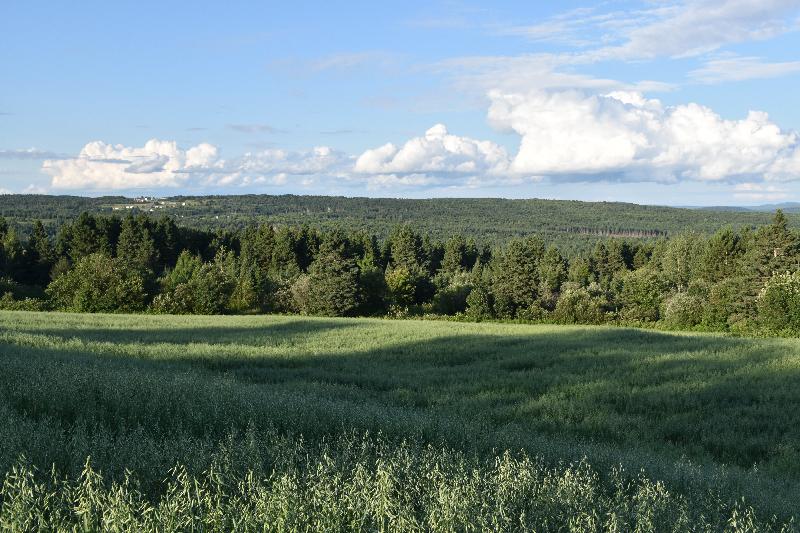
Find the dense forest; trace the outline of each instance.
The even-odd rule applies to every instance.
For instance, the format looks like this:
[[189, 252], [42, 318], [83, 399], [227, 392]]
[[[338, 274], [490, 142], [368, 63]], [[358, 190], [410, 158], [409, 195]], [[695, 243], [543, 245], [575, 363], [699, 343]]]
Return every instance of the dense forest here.
[[586, 202], [532, 199], [520, 200], [490, 199], [427, 199], [423, 200], [282, 195], [205, 196], [201, 197], [184, 196], [161, 199], [112, 197], [90, 198], [67, 196], [23, 195], [0, 195], [0, 215], [12, 222], [25, 237], [32, 231], [34, 220], [41, 220], [52, 237], [56, 234], [60, 226], [84, 212], [109, 215], [130, 214], [170, 215], [182, 226], [198, 229], [240, 231], [254, 223], [293, 226], [306, 225], [323, 230], [341, 229], [348, 232], [363, 230], [385, 240], [397, 224], [410, 224], [419, 232], [435, 240], [445, 240], [456, 233], [474, 238], [479, 245], [500, 245], [514, 239], [536, 233], [568, 257], [591, 251], [598, 237], [618, 237], [636, 241], [656, 239], [689, 231], [709, 234], [728, 224], [734, 229], [769, 223], [770, 213], [723, 208], [711, 209], [687, 209], [608, 202]]
[[179, 226], [173, 218], [129, 214], [123, 218], [85, 213], [61, 225], [52, 238], [41, 221], [34, 222], [27, 238], [5, 219], [0, 220], [0, 255], [2, 307], [13, 309], [51, 309], [85, 312], [145, 312], [181, 314], [254, 313], [293, 313], [334, 316], [381, 316], [446, 315], [475, 320], [494, 319], [570, 323], [660, 324], [668, 327], [728, 331], [793, 333], [800, 330], [800, 234], [789, 227], [787, 216], [777, 210], [771, 222], [756, 229], [726, 227], [709, 236], [692, 232], [646, 241], [631, 241], [619, 238], [597, 238], [590, 252], [568, 258], [560, 249], [537, 235], [512, 239], [502, 246], [478, 245], [474, 239], [458, 233], [440, 241], [408, 224], [396, 225], [384, 240], [363, 230], [340, 228], [321, 230], [306, 226], [259, 224], [239, 230], [204, 230]]

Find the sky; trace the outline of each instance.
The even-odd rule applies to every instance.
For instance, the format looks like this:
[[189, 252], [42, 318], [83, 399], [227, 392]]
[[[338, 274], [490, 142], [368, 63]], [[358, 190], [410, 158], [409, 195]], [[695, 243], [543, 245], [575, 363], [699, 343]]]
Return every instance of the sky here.
[[48, 2], [8, 0], [0, 8], [0, 192], [88, 195], [315, 194], [384, 197], [477, 197], [548, 198], [672, 205], [752, 205], [800, 200], [800, 0], [741, 0], [558, 2], [503, 1], [295, 2]]

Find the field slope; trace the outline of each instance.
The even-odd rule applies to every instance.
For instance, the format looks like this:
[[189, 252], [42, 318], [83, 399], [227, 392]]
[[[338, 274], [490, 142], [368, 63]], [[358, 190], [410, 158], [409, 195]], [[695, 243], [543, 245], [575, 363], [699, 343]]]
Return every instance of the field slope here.
[[[50, 520], [50, 526], [106, 524], [124, 515], [130, 528], [170, 529], [162, 520], [223, 520], [224, 526], [246, 529], [246, 520], [267, 520], [278, 530], [314, 522], [319, 529], [458, 529], [460, 521], [496, 529], [569, 527], [578, 531], [642, 526], [698, 527], [704, 519], [712, 530], [744, 519], [783, 522], [800, 515], [800, 339], [741, 339], [716, 335], [674, 334], [619, 328], [539, 326], [292, 317], [190, 317], [16, 313], [1, 312], [0, 325], [0, 474], [6, 474], [0, 526]], [[82, 515], [89, 484], [98, 496]], [[243, 522], [226, 522], [235, 511]]]

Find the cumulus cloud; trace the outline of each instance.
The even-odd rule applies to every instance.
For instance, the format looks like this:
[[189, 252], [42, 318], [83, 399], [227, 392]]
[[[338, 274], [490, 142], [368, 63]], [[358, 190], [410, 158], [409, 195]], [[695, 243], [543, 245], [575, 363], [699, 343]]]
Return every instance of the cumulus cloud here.
[[687, 179], [706, 181], [740, 180], [750, 177], [773, 179], [791, 179], [800, 177], [800, 151], [797, 132], [783, 132], [764, 112], [750, 112], [743, 120], [725, 120], [708, 107], [692, 103], [669, 107], [654, 99], [648, 99], [638, 93], [614, 92], [604, 95], [591, 95], [576, 91], [519, 93], [504, 93], [496, 91], [490, 94], [489, 121], [498, 129], [516, 132], [521, 136], [520, 149], [509, 165], [511, 173], [562, 177], [592, 179], [599, 177], [645, 181], [649, 180], [668, 181]]
[[346, 168], [350, 160], [346, 155], [327, 146], [320, 146], [306, 151], [291, 151], [280, 149], [267, 149], [260, 151], [246, 153], [226, 166], [226, 173], [215, 178], [216, 185], [285, 185], [291, 179], [303, 186], [310, 186], [319, 177], [331, 178], [346, 177]]
[[332, 171], [345, 162], [346, 158], [344, 154], [326, 146], [319, 146], [307, 151], [291, 151], [280, 149], [268, 149], [256, 152], [246, 152], [237, 166], [240, 170], [258, 173], [269, 173], [280, 172], [292, 175], [305, 175], [322, 173]]
[[185, 150], [178, 147], [176, 142], [152, 139], [142, 147], [130, 147], [97, 141], [86, 144], [77, 157], [60, 160], [45, 160], [41, 169], [51, 177], [51, 188], [57, 189], [104, 190], [125, 190], [147, 188], [192, 188], [259, 185], [279, 185], [285, 183], [289, 176], [307, 176], [335, 171], [348, 158], [326, 146], [307, 151], [266, 150], [246, 153], [238, 158], [227, 160], [220, 158], [217, 147], [207, 143], [202, 143]]
[[217, 160], [217, 148], [204, 143], [185, 151], [179, 148], [176, 142], [151, 139], [142, 147], [129, 147], [97, 141], [86, 144], [76, 158], [57, 160], [45, 160], [41, 169], [52, 178], [51, 185], [54, 189], [115, 190], [154, 187], [176, 187], [187, 184], [191, 177], [193, 171], [203, 171], [221, 166], [222, 162]]
[[508, 163], [508, 155], [503, 148], [490, 141], [482, 141], [450, 134], [444, 124], [437, 124], [425, 132], [424, 136], [409, 139], [401, 148], [390, 143], [368, 150], [361, 154], [356, 161], [354, 169], [357, 173], [368, 174], [454, 174], [458, 175], [471, 174], [497, 174], [506, 171]]
[[[637, 92], [614, 91], [606, 94], [594, 94], [572, 90], [520, 93], [491, 92], [488, 120], [495, 129], [520, 135], [520, 149], [512, 156], [495, 143], [450, 134], [444, 125], [438, 124], [421, 136], [410, 139], [401, 146], [389, 143], [365, 151], [356, 160], [353, 170], [374, 188], [446, 186], [476, 187], [529, 182], [546, 178], [552, 181], [586, 181], [675, 182], [683, 180], [735, 183], [800, 179], [800, 136], [795, 132], [781, 130], [765, 113], [754, 111], [737, 120], [725, 119], [708, 107], [693, 103], [674, 106], [666, 106]], [[777, 190], [749, 191], [775, 195]]]
[[395, 189], [405, 189], [412, 190], [431, 187], [442, 184], [442, 179], [423, 173], [414, 173], [412, 174], [382, 174], [372, 175], [367, 178], [367, 188], [370, 190]]

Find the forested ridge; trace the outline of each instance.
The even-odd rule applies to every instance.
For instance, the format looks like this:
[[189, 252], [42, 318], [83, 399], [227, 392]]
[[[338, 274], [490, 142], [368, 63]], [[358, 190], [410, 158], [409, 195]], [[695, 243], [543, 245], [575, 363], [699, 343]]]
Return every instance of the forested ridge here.
[[473, 237], [457, 233], [442, 241], [408, 224], [396, 225], [386, 238], [345, 228], [317, 229], [310, 226], [254, 224], [240, 230], [203, 230], [179, 226], [174, 218], [127, 214], [124, 218], [86, 213], [60, 226], [52, 238], [41, 221], [34, 222], [27, 237], [5, 219], [0, 220], [0, 264], [2, 268], [2, 306], [13, 309], [51, 309], [86, 312], [145, 312], [183, 314], [251, 313], [293, 313], [334, 316], [387, 316], [444, 315], [476, 320], [497, 319], [568, 323], [658, 324], [672, 327], [727, 331], [795, 333], [800, 330], [800, 234], [789, 227], [788, 217], [778, 210], [770, 223], [754, 229], [725, 227], [710, 235], [690, 231], [667, 238], [634, 241], [618, 238], [596, 238], [591, 251], [568, 258], [556, 245], [537, 235], [515, 238], [500, 246], [479, 245]]
[[363, 230], [385, 239], [397, 224], [411, 224], [417, 231], [438, 240], [444, 240], [457, 233], [474, 238], [480, 244], [502, 244], [513, 238], [537, 234], [569, 256], [591, 250], [597, 237], [615, 236], [631, 239], [650, 239], [691, 231], [709, 234], [728, 224], [735, 228], [768, 224], [770, 214], [765, 212], [675, 208], [611, 202], [589, 202], [531, 199], [522, 200], [437, 198], [433, 199], [352, 198], [324, 196], [270, 195], [214, 196], [181, 196], [162, 199], [133, 199], [115, 196], [95, 198], [36, 195], [0, 195], [0, 215], [17, 224], [20, 230], [27, 235], [36, 219], [41, 219], [49, 232], [54, 235], [59, 226], [85, 212], [110, 215], [124, 213], [166, 214], [175, 218], [179, 225], [199, 229], [241, 230], [254, 223], [268, 223], [274, 225], [307, 225], [321, 229]]

